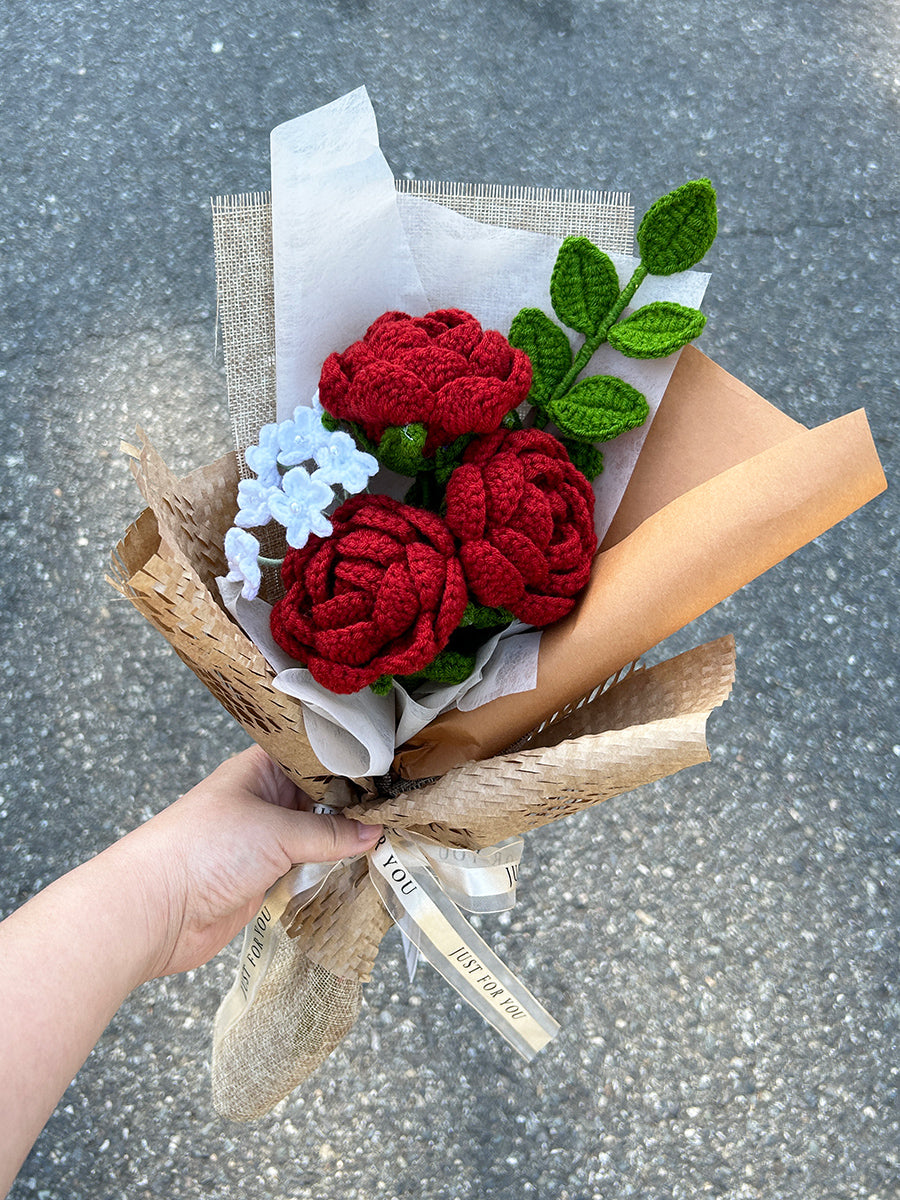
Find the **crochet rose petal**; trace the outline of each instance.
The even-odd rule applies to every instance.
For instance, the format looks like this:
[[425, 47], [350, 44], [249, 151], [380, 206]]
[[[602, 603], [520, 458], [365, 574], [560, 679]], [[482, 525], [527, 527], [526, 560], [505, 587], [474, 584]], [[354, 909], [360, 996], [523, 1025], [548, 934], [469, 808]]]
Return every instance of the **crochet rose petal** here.
[[537, 595], [531, 595], [526, 593], [517, 605], [516, 613], [521, 621], [538, 627], [542, 627], [560, 620], [570, 612], [575, 604], [575, 597], [568, 598]]
[[420, 595], [406, 562], [398, 559], [390, 565], [381, 578], [377, 591], [374, 595], [373, 621], [385, 638], [396, 638], [413, 624], [423, 606], [430, 607]]
[[478, 376], [465, 376], [445, 384], [435, 396], [435, 409], [438, 414], [440, 427], [448, 441], [468, 432], [487, 433], [497, 428], [504, 416], [519, 402], [503, 380]]
[[468, 360], [481, 341], [482, 332], [480, 324], [473, 319], [445, 329], [435, 341], [443, 347], [459, 354]]
[[385, 496], [356, 495], [344, 503], [332, 516], [333, 534], [327, 539], [312, 538], [302, 549], [288, 551], [282, 576], [293, 584], [273, 608], [271, 618], [272, 637], [290, 654], [307, 665], [315, 679], [334, 692], [346, 693], [358, 690], [385, 675], [414, 673], [426, 667], [444, 647], [461, 618], [467, 602], [467, 593], [452, 534], [442, 519], [434, 513], [413, 509]]
[[487, 509], [485, 491], [481, 473], [475, 465], [463, 463], [452, 474], [448, 482], [446, 491], [447, 505], [447, 523], [454, 534], [463, 541], [480, 538], [484, 532]]
[[380, 435], [388, 425], [402, 425], [426, 419], [432, 404], [430, 388], [416, 374], [398, 365], [375, 359], [355, 375], [342, 406], [344, 411], [332, 410], [335, 416], [357, 420]]
[[469, 589], [480, 603], [487, 606], [510, 608], [524, 593], [524, 582], [520, 573], [516, 570], [503, 553], [488, 541], [471, 541], [460, 546], [460, 559]]
[[530, 360], [495, 331], [484, 331], [476, 318], [460, 309], [445, 309], [414, 318], [399, 312], [386, 313], [371, 325], [361, 341], [325, 361], [319, 394], [324, 408], [336, 418], [356, 423], [378, 444], [388, 427], [419, 423], [426, 427], [424, 454], [428, 457], [463, 433], [487, 433], [498, 428], [504, 416], [526, 398], [530, 385]]
[[[507, 608], [522, 620], [535, 625], [544, 625], [567, 613], [587, 581], [596, 544], [593, 522], [593, 492], [560, 443], [542, 430], [526, 429], [514, 431], [502, 430], [469, 443], [460, 466], [452, 474], [446, 489], [446, 520], [460, 542], [460, 559], [470, 591], [484, 605]], [[472, 520], [483, 508], [483, 521]]]
[[491, 545], [502, 554], [507, 562], [521, 577], [526, 587], [533, 590], [543, 591], [547, 586], [550, 573], [550, 564], [545, 556], [535, 552], [535, 542], [525, 534], [509, 527], [496, 527], [491, 529], [489, 536]]
[[372, 598], [363, 592], [357, 591], [345, 591], [311, 607], [310, 617], [318, 629], [339, 629], [345, 626], [372, 619]]
[[397, 367], [402, 367], [418, 378], [433, 392], [439, 391], [441, 387], [469, 371], [469, 364], [464, 356], [444, 347], [437, 343], [432, 343], [423, 351], [418, 348], [406, 350], [396, 356], [393, 360]]
[[487, 462], [484, 468], [484, 488], [486, 500], [486, 518], [493, 525], [504, 525], [512, 519], [521, 500], [524, 484], [524, 475], [521, 462], [516, 456], [508, 454], [499, 454]]

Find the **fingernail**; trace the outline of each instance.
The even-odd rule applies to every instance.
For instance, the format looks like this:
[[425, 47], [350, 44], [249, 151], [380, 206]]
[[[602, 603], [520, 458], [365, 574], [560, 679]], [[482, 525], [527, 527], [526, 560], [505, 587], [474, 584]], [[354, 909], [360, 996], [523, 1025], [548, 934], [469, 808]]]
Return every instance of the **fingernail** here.
[[357, 828], [357, 837], [360, 842], [367, 842], [375, 840], [381, 833], [381, 826], [368, 825], [360, 822], [356, 822]]

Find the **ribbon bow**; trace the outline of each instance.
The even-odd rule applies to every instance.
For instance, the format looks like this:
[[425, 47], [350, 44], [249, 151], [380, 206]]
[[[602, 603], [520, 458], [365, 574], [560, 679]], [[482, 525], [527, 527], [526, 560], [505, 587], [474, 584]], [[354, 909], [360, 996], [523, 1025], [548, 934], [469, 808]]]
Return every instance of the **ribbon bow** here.
[[[421, 955], [529, 1062], [556, 1034], [560, 1026], [472, 928], [460, 912], [485, 913], [508, 911], [514, 906], [518, 868], [524, 846], [521, 836], [478, 851], [447, 847], [404, 832], [385, 833], [367, 855], [370, 879], [386, 909], [416, 953]], [[252, 1004], [274, 955], [279, 920], [290, 905], [292, 915], [315, 898], [338, 863], [312, 863], [297, 865], [271, 888], [256, 918], [246, 928], [237, 977], [216, 1018], [216, 1037], [223, 1036]], [[323, 804], [317, 810], [338, 811]]]

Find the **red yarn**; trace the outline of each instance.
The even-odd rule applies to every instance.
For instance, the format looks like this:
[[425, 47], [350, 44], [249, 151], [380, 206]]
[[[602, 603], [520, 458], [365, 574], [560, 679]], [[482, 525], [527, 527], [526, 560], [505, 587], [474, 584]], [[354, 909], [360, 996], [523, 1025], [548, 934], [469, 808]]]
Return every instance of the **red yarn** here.
[[333, 533], [327, 539], [312, 535], [301, 550], [289, 549], [281, 572], [287, 591], [271, 612], [271, 630], [278, 645], [308, 667], [314, 678], [329, 690], [344, 694], [358, 691], [384, 675], [409, 674], [426, 667], [444, 647], [460, 621], [467, 602], [467, 592], [454, 541], [444, 521], [435, 514], [407, 506], [387, 496], [358, 495], [345, 502], [332, 516]]
[[460, 557], [470, 591], [483, 605], [505, 608], [530, 625], [544, 626], [567, 614], [587, 582], [597, 542], [593, 521], [594, 493], [584, 476], [574, 467], [561, 443], [549, 434], [533, 428], [514, 431], [501, 430], [472, 442], [449, 480], [446, 493], [446, 522], [461, 544]]
[[362, 339], [352, 345], [342, 354], [332, 353], [323, 364], [319, 388], [320, 402], [333, 417], [358, 423], [369, 438], [378, 442], [387, 427], [417, 422], [425, 425], [428, 435], [423, 452], [428, 456], [463, 433], [489, 433], [498, 428], [503, 417], [526, 398], [531, 385], [531, 364], [526, 354], [512, 347], [498, 331], [484, 331], [476, 318], [459, 309], [446, 309], [415, 318], [399, 312], [386, 312], [371, 325]]

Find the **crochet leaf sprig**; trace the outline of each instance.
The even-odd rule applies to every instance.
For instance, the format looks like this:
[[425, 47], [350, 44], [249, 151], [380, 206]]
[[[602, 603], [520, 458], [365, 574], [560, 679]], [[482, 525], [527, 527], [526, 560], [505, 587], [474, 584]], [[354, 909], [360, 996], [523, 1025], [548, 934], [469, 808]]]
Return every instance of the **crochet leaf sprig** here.
[[634, 386], [611, 374], [578, 379], [595, 352], [605, 342], [627, 357], [642, 359], [664, 357], [684, 347], [701, 333], [706, 319], [699, 310], [668, 301], [651, 302], [622, 317], [640, 285], [648, 275], [669, 275], [691, 268], [705, 256], [717, 233], [716, 194], [708, 178], [685, 183], [656, 201], [647, 211], [636, 234], [641, 260], [623, 289], [612, 259], [585, 237], [568, 237], [560, 248], [550, 282], [551, 305], [560, 324], [582, 335], [584, 340], [574, 355], [567, 333], [539, 308], [523, 308], [512, 322], [508, 341], [529, 356], [532, 366], [532, 385], [527, 399], [535, 410], [535, 424], [541, 428], [553, 421], [578, 468], [593, 479], [602, 469], [602, 454], [594, 447], [644, 423], [648, 414], [647, 400]]

